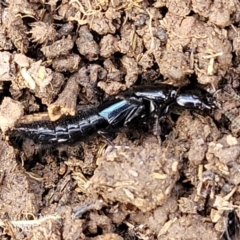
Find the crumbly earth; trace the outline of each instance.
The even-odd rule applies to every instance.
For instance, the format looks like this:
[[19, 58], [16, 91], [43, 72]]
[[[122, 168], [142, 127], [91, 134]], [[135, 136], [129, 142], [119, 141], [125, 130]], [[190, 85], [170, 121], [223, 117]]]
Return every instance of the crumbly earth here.
[[[159, 239], [164, 240], [239, 239], [240, 170], [240, 78], [240, 2], [233, 0], [158, 0], [154, 1], [140, 0], [73, 0], [69, 1], [21, 0], [1, 0], [0, 5], [0, 151], [0, 238], [4, 239], [95, 240], [101, 239], [108, 240], [138, 239], [149, 240]], [[27, 138], [22, 145], [10, 144], [8, 132], [20, 118], [35, 114], [39, 118], [45, 116], [52, 120], [60, 118], [63, 114], [74, 115], [77, 105], [92, 106], [118, 94], [134, 85], [149, 85], [163, 82], [179, 87], [191, 83], [193, 87], [200, 86], [214, 91], [223, 89], [216, 95], [224, 110], [217, 110], [210, 116], [188, 111], [171, 114], [163, 125], [165, 135], [160, 144], [148, 124], [121, 129], [110, 145], [99, 136], [73, 146], [47, 147], [37, 146]]]

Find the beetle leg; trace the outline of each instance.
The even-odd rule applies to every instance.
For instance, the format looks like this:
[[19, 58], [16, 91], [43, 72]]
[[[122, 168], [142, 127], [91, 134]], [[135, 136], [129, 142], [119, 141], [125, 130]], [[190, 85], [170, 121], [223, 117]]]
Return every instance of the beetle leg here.
[[111, 126], [107, 127], [106, 129], [98, 130], [97, 133], [99, 135], [110, 145], [113, 147], [115, 147], [114, 143], [112, 141], [116, 136], [116, 129], [111, 127]]
[[161, 127], [160, 123], [161, 119], [159, 118], [158, 114], [155, 114], [154, 116], [155, 120], [153, 128], [153, 136], [154, 134], [157, 138], [160, 145], [161, 145], [161, 137], [160, 137], [162, 130], [161, 132]]
[[139, 116], [140, 117], [144, 117], [143, 111], [145, 107], [143, 106], [145, 105], [140, 105], [142, 106], [139, 106], [133, 109], [132, 110], [126, 117], [125, 121], [124, 122], [124, 126], [125, 126], [135, 118]]

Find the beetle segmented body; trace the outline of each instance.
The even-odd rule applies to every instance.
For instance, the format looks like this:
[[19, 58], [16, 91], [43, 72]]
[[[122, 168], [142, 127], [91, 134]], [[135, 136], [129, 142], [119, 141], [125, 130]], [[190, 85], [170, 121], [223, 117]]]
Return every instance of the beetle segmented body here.
[[141, 100], [133, 98], [126, 99], [117, 99], [105, 105], [102, 105], [97, 108], [91, 108], [86, 111], [78, 111], [74, 117], [70, 116], [65, 116], [54, 122], [48, 121], [39, 121], [27, 123], [20, 123], [16, 126], [14, 131], [16, 131], [20, 133], [24, 136], [31, 138], [35, 143], [46, 144], [75, 143], [73, 142], [82, 141], [101, 130], [106, 130], [110, 127], [114, 127], [116, 128], [125, 125], [130, 121], [136, 116], [139, 116], [143, 110], [144, 106], [142, 105]]
[[121, 98], [117, 98], [99, 106], [91, 108], [86, 111], [77, 111], [76, 116], [65, 116], [54, 122], [48, 121], [38, 121], [27, 123], [18, 123], [13, 131], [21, 134], [32, 139], [35, 143], [46, 144], [51, 144], [72, 143], [85, 140], [90, 136], [99, 132], [107, 132], [113, 128], [118, 128], [126, 125], [134, 120], [134, 119], [140, 121], [145, 117], [157, 116], [158, 120], [169, 112], [172, 107], [176, 106], [194, 110], [211, 110], [220, 106], [212, 95], [205, 91], [198, 89], [193, 91], [185, 88], [178, 88], [170, 85], [162, 84], [152, 86], [147, 86], [135, 87], [123, 94]]

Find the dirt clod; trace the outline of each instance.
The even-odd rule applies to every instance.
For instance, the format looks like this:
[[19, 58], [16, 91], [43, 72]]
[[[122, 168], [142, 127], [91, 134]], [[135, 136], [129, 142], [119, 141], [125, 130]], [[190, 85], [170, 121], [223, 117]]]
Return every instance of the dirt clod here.
[[[160, 148], [156, 148], [157, 142], [155, 144], [153, 139], [148, 139], [142, 146], [137, 148], [136, 151], [128, 151], [129, 148], [134, 149], [134, 146], [129, 145], [126, 141], [125, 150], [121, 148], [112, 150], [111, 152], [107, 152], [99, 161], [99, 165], [92, 178], [90, 181], [88, 189], [89, 192], [100, 192], [103, 198], [107, 201], [119, 201], [125, 203], [131, 203], [140, 209], [144, 212], [149, 211], [159, 205], [162, 205], [170, 193], [173, 186], [178, 178], [177, 169], [178, 162], [176, 156], [172, 155], [171, 159], [166, 156], [164, 151]], [[159, 149], [156, 151], [151, 151], [151, 149]]]

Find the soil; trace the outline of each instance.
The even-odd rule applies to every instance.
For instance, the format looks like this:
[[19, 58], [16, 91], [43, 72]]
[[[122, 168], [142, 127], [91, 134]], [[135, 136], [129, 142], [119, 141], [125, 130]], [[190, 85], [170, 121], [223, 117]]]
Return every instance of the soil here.
[[[239, 239], [240, 170], [240, 78], [240, 2], [235, 0], [158, 0], [154, 1], [140, 0], [73, 0], [69, 1], [21, 0], [1, 0], [0, 5], [0, 124], [1, 131], [0, 148], [0, 239], [47, 239], [120, 240], [124, 239], [163, 240]], [[121, 128], [111, 145], [99, 136], [73, 146], [49, 147], [37, 146], [29, 139], [24, 140], [22, 146], [14, 145], [9, 141], [8, 129], [12, 129], [19, 119], [31, 117], [58, 119], [63, 115], [74, 115], [78, 105], [89, 107], [110, 98], [135, 85], [149, 85], [162, 82], [176, 86], [191, 84], [195, 88], [200, 86], [212, 92], [221, 89], [216, 96], [223, 110], [216, 110], [208, 116], [185, 110], [180, 114], [172, 113], [163, 125], [167, 132], [160, 143], [153, 134], [151, 126]]]

